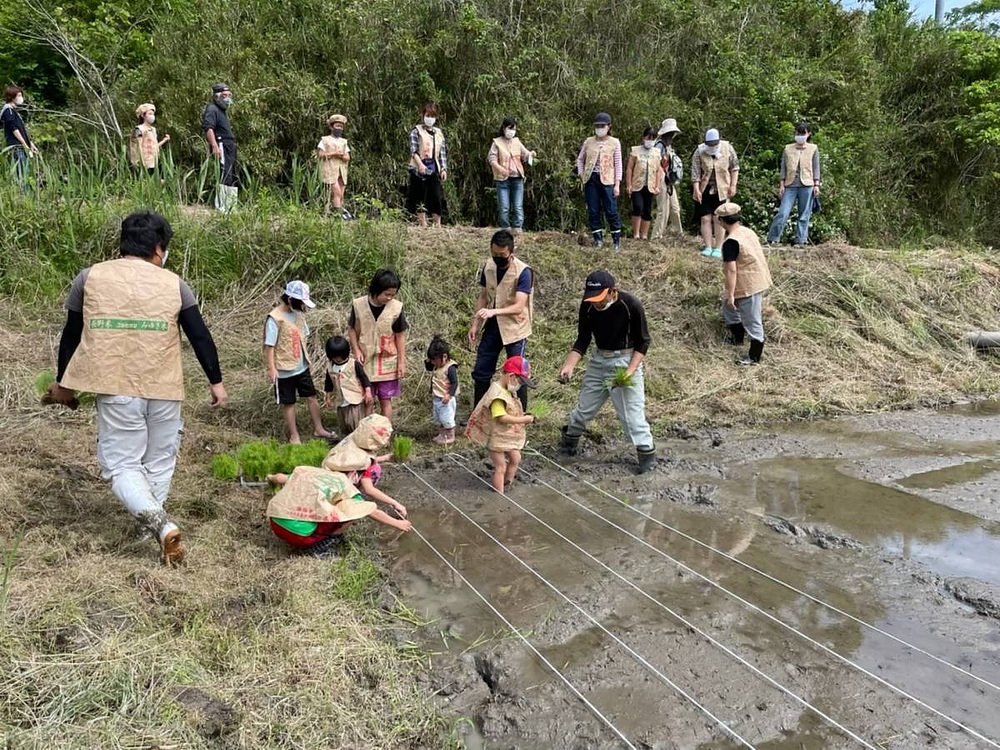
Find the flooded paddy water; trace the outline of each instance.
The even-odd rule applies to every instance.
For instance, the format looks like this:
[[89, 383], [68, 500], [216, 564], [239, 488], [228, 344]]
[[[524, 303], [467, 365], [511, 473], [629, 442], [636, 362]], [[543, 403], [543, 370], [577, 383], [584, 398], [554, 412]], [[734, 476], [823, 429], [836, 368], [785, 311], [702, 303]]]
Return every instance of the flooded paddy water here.
[[646, 748], [655, 750], [729, 748], [1000, 748], [1000, 408], [982, 404], [939, 412], [904, 412], [790, 426], [770, 432], [693, 435], [659, 443], [660, 465], [653, 475], [633, 476], [634, 451], [589, 440], [578, 458], [559, 457], [549, 446], [528, 446], [519, 480], [504, 498], [487, 487], [489, 467], [482, 459], [451, 456], [391, 469], [388, 488], [408, 505], [418, 532], [389, 540], [390, 574], [402, 600], [425, 625], [403, 636], [432, 654], [426, 686], [456, 720], [466, 748]]

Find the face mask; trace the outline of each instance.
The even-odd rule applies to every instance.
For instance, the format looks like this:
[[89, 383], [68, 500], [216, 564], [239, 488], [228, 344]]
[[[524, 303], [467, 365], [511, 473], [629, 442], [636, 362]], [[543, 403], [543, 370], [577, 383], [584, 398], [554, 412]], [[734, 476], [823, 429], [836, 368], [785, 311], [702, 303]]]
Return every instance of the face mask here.
[[607, 135], [609, 131], [609, 127], [605, 126], [600, 127], [596, 127], [594, 131], [597, 137], [602, 137]]
[[654, 140], [650, 139], [646, 139], [648, 140], [644, 140], [644, 147], [647, 149], [651, 149], [653, 148], [655, 144]]
[[147, 124], [153, 124], [155, 121], [155, 114], [151, 113], [147, 113], [145, 116], [145, 120]]
[[430, 128], [434, 127], [436, 121], [436, 117], [426, 116], [423, 118], [423, 122], [426, 127]]
[[330, 363], [330, 371], [336, 374], [341, 374], [344, 370], [347, 363], [341, 364]]
[[508, 389], [512, 393], [516, 393], [523, 387], [523, 383], [521, 381], [517, 380], [510, 385]]
[[513, 128], [509, 128], [504, 130], [504, 134], [507, 139], [513, 139], [516, 134], [516, 130]]
[[165, 268], [169, 254], [169, 250], [165, 250], [162, 257], [160, 265], [161, 268]]
[[335, 137], [342, 137], [344, 132], [343, 128], [338, 127], [334, 127], [332, 130], [332, 135]]
[[599, 311], [604, 311], [610, 308], [614, 302], [613, 296], [609, 294], [607, 299], [600, 303], [595, 303], [594, 308]]
[[491, 256], [493, 261], [498, 269], [502, 269], [506, 268], [509, 264], [509, 258], [505, 257]]
[[229, 97], [221, 97], [218, 102], [219, 106], [223, 109], [227, 109], [233, 104], [233, 99], [230, 95]]
[[800, 135], [798, 134], [794, 136], [795, 143], [800, 144], [805, 144], [807, 141], [807, 135]]
[[15, 99], [15, 104], [19, 106], [24, 104], [24, 99], [23, 95], [17, 95]]
[[706, 148], [706, 152], [711, 156], [718, 156], [721, 150], [719, 145], [714, 146]]

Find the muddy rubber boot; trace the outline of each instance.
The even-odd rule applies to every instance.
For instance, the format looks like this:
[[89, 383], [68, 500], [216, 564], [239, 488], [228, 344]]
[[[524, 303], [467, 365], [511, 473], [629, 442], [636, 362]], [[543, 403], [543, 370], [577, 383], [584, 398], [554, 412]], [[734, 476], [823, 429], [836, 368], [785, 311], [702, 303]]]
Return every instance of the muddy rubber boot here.
[[764, 342], [753, 339], [751, 339], [749, 351], [747, 356], [737, 360], [737, 364], [740, 365], [747, 366], [759, 364], [764, 346]]
[[657, 459], [655, 447], [637, 447], [638, 466], [637, 470], [637, 474], [643, 474], [652, 470], [657, 464]]
[[603, 230], [596, 230], [592, 232], [593, 240], [593, 248], [601, 248], [603, 245]]
[[731, 336], [730, 344], [734, 345], [743, 345], [745, 338], [745, 329], [741, 323], [731, 324], [728, 326]]
[[569, 456], [576, 456], [578, 451], [578, 447], [580, 436], [572, 436], [567, 434], [568, 426], [564, 426], [560, 429], [562, 434], [559, 447], [560, 452]]
[[614, 231], [611, 233], [613, 245], [613, 252], [617, 253], [620, 252], [621, 246], [621, 231], [616, 232]]

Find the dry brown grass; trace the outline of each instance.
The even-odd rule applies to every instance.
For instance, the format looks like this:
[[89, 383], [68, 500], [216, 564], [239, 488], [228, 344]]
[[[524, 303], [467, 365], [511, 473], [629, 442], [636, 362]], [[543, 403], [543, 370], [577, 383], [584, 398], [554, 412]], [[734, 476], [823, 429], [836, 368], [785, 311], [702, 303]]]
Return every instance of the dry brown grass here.
[[[213, 480], [210, 458], [251, 438], [281, 437], [281, 421], [260, 367], [260, 325], [274, 298], [276, 282], [253, 281], [205, 309], [220, 346], [231, 405], [218, 413], [207, 408], [207, 390], [191, 357], [185, 435], [171, 508], [188, 536], [191, 563], [181, 570], [162, 570], [149, 543], [134, 541], [130, 522], [97, 474], [93, 407], [74, 413], [38, 408], [33, 380], [53, 363], [62, 316], [58, 309], [26, 310], [11, 299], [0, 302], [0, 355], [4, 362], [0, 455], [0, 547], [6, 553], [20, 537], [0, 615], [0, 723], [16, 747], [393, 747], [440, 746], [443, 723], [418, 689], [406, 653], [384, 640], [378, 569], [368, 554], [372, 537], [361, 534], [358, 552], [343, 564], [291, 558], [263, 524], [264, 496]], [[826, 245], [801, 254], [775, 253], [769, 257], [776, 282], [767, 310], [768, 345], [763, 367], [735, 368], [735, 349], [721, 343], [719, 263], [699, 257], [693, 241], [669, 245], [627, 242], [620, 257], [581, 248], [562, 234], [525, 235], [520, 254], [537, 269], [536, 332], [528, 349], [540, 387], [535, 397], [553, 408], [535, 434], [552, 439], [578, 389], [557, 384], [555, 375], [572, 341], [583, 278], [594, 268], [605, 266], [647, 305], [654, 343], [646, 362], [649, 414], [661, 434], [676, 424], [744, 424], [945, 401], [968, 394], [992, 394], [1000, 384], [993, 357], [977, 355], [960, 343], [966, 329], [995, 327], [1000, 271], [990, 256], [935, 251], [885, 252]], [[451, 341], [466, 387], [474, 356], [463, 344], [476, 292], [475, 271], [488, 250], [488, 229], [409, 230], [402, 296], [411, 322], [410, 372], [396, 418], [399, 432], [419, 437], [414, 455], [432, 451], [428, 378], [422, 367], [425, 346], [434, 332]], [[319, 283], [314, 291], [322, 306], [310, 316], [316, 356], [326, 336], [343, 330], [349, 302], [361, 289]], [[610, 406], [595, 427], [616, 431]]]

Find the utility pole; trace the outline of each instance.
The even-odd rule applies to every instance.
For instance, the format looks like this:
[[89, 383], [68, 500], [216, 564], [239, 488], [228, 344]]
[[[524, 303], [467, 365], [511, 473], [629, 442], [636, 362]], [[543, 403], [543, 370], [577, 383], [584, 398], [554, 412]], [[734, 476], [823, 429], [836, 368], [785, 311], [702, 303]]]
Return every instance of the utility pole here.
[[935, 0], [935, 13], [934, 17], [936, 25], [941, 25], [943, 18], [943, 0]]

